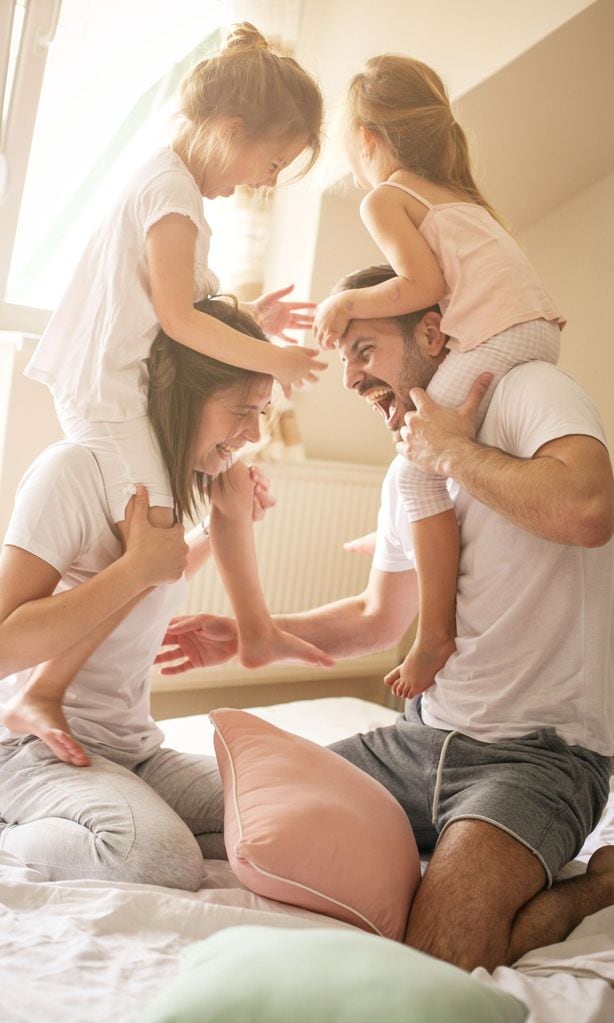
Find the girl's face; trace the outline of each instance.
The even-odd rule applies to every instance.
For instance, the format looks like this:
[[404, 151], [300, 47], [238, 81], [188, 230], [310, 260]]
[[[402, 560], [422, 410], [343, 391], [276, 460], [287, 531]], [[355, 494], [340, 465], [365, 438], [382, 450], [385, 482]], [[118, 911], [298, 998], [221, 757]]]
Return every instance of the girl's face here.
[[272, 378], [262, 375], [249, 387], [242, 383], [215, 394], [203, 403], [194, 449], [194, 469], [215, 477], [230, 467], [236, 453], [247, 443], [256, 443], [260, 438], [260, 418], [271, 402]]
[[365, 157], [364, 145], [361, 130], [357, 126], [352, 126], [346, 131], [345, 138], [345, 149], [352, 173], [355, 187], [364, 190], [370, 189], [372, 186], [367, 176], [368, 170]]
[[228, 197], [233, 194], [236, 186], [247, 186], [253, 188], [274, 187], [279, 173], [299, 156], [307, 144], [307, 138], [291, 139], [275, 138], [248, 142], [239, 130], [236, 136], [236, 142], [232, 142], [227, 159], [212, 157], [204, 168], [200, 182], [201, 193], [205, 198], [212, 199], [219, 196]]

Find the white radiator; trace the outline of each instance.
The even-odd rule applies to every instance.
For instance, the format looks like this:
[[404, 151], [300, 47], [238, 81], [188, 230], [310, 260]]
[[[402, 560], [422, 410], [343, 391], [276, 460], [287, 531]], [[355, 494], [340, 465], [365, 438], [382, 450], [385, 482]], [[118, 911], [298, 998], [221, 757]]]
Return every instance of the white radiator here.
[[[369, 572], [370, 557], [343, 551], [343, 542], [375, 529], [382, 480], [385, 471], [383, 467], [319, 461], [265, 465], [277, 503], [255, 527], [261, 582], [271, 612], [290, 612], [303, 610], [360, 592], [366, 584]], [[182, 677], [181, 685], [189, 688], [243, 684], [247, 682], [311, 679], [319, 669], [284, 663], [246, 672], [235, 660], [221, 667], [191, 672]], [[211, 561], [190, 583], [184, 613], [191, 614], [201, 611], [224, 615], [233, 613], [214, 566]], [[337, 677], [364, 676], [386, 671], [395, 664], [396, 649], [342, 662], [330, 671]], [[155, 689], [177, 688], [178, 678], [170, 682], [157, 678]]]

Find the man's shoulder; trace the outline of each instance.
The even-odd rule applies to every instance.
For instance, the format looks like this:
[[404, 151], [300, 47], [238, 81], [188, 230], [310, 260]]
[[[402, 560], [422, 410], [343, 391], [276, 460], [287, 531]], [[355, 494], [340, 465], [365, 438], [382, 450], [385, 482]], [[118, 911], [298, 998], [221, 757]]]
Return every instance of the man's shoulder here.
[[548, 441], [575, 433], [595, 437], [605, 444], [605, 437], [599, 414], [592, 400], [575, 378], [558, 366], [548, 363], [532, 361], [513, 368], [501, 379], [495, 391], [478, 438], [481, 442], [498, 447], [520, 457], [532, 457], [536, 450]]

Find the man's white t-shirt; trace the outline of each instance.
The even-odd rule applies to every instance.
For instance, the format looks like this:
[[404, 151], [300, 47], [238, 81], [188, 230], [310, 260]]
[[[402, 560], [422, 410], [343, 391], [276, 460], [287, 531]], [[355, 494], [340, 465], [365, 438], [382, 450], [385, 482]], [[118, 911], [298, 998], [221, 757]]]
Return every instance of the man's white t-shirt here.
[[[83, 584], [121, 556], [121, 546], [113, 531], [101, 475], [94, 455], [86, 447], [61, 441], [45, 450], [29, 469], [21, 482], [4, 542], [27, 551], [51, 565], [62, 576], [55, 593]], [[144, 597], [89, 658], [68, 689], [64, 702], [64, 711], [75, 735], [86, 742], [91, 739], [117, 748], [147, 753], [160, 744], [163, 734], [150, 716], [150, 677], [153, 660], [160, 647], [168, 623], [181, 605], [185, 592], [185, 581], [159, 586]], [[25, 685], [33, 669], [29, 669], [0, 680], [0, 703], [4, 703]], [[13, 734], [0, 727], [0, 740]]]
[[[614, 754], [614, 541], [594, 549], [557, 544], [529, 534], [451, 483], [450, 487], [460, 524], [461, 548], [457, 597], [457, 650], [436, 677], [436, 683], [423, 696], [421, 710], [424, 723], [437, 728], [456, 730], [484, 742], [518, 736], [545, 726], [554, 726], [562, 739], [608, 756]], [[478, 438], [480, 442], [522, 458], [531, 458], [542, 445], [561, 436], [588, 435], [606, 443], [597, 411], [578, 384], [554, 365], [532, 362], [511, 370], [497, 386]], [[390, 573], [414, 568], [410, 525], [399, 497], [396, 476], [402, 462], [400, 456], [393, 461], [383, 484], [374, 567]]]
[[194, 287], [194, 302], [216, 292], [220, 283], [207, 266], [211, 231], [203, 214], [203, 200], [196, 182], [181, 159], [171, 149], [162, 149], [140, 169], [87, 245], [69, 285], [26, 368], [25, 374], [48, 385], [58, 403], [80, 418], [101, 421], [124, 421], [145, 415], [147, 411], [147, 358], [160, 326], [152, 299], [145, 241], [152, 226], [171, 212], [188, 217], [196, 227]]

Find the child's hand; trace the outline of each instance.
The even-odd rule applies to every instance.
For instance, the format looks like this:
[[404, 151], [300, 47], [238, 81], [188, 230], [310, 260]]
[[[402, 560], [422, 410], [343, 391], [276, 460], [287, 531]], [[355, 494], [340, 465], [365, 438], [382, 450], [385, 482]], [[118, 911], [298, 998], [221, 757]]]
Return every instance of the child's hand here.
[[332, 349], [343, 335], [350, 321], [347, 310], [344, 306], [346, 299], [346, 292], [341, 292], [330, 296], [318, 305], [314, 317], [314, 334], [317, 343], [324, 349]]
[[295, 339], [284, 333], [288, 330], [300, 331], [311, 328], [313, 321], [313, 314], [311, 310], [315, 308], [315, 302], [299, 302], [283, 301], [281, 300], [293, 290], [294, 284], [283, 289], [265, 294], [252, 302], [245, 304], [265, 333], [269, 335], [278, 337], [289, 343], [296, 343]]
[[139, 485], [135, 496], [129, 503], [126, 513], [127, 539], [125, 556], [132, 558], [136, 570], [143, 573], [145, 587], [153, 586], [176, 581], [182, 576], [186, 568], [189, 549], [185, 541], [183, 526], [176, 524], [170, 528], [160, 528], [152, 526], [148, 519], [148, 495], [145, 487]]
[[153, 664], [164, 665], [160, 670], [160, 674], [167, 675], [181, 673], [194, 668], [214, 666], [225, 662], [237, 654], [237, 630], [233, 619], [204, 614], [174, 618], [168, 626], [163, 642], [164, 649], [157, 654]]
[[254, 486], [253, 495], [253, 504], [252, 517], [253, 521], [258, 521], [262, 519], [267, 509], [273, 507], [276, 503], [276, 498], [269, 493], [270, 481], [260, 467], [251, 463], [248, 467], [250, 478]]
[[301, 347], [290, 347], [277, 350], [276, 355], [277, 368], [274, 374], [282, 387], [285, 396], [289, 398], [292, 385], [299, 387], [308, 382], [315, 382], [318, 378], [318, 374], [327, 368], [327, 364], [315, 357], [319, 354], [316, 349]]

